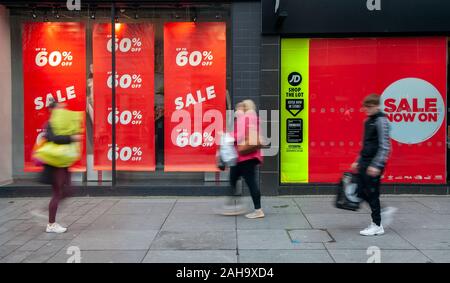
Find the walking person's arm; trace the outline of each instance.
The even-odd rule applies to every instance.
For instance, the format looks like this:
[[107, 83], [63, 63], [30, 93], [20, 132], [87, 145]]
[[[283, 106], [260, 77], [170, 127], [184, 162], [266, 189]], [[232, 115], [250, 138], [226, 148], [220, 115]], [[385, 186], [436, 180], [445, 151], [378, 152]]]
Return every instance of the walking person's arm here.
[[66, 135], [55, 135], [49, 123], [46, 128], [46, 134], [45, 136], [48, 141], [53, 142], [56, 144], [70, 144], [71, 142], [80, 141], [80, 139], [81, 139], [79, 135], [72, 135], [74, 136]]
[[389, 133], [389, 125], [388, 121], [386, 117], [380, 117], [376, 120], [376, 124], [378, 135], [378, 148], [377, 153], [370, 165], [368, 169], [368, 174], [374, 177], [380, 175], [381, 171], [385, 166], [391, 149], [391, 145]]

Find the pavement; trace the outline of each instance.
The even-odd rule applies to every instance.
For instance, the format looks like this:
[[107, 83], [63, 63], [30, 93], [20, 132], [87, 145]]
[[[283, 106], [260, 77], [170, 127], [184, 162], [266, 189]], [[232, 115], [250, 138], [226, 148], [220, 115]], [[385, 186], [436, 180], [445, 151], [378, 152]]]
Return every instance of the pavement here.
[[[329, 263], [337, 262], [362, 263], [368, 262], [401, 263], [450, 262], [450, 196], [402, 196], [385, 196], [381, 198], [382, 206], [393, 206], [399, 209], [392, 224], [385, 228], [386, 234], [374, 237], [359, 236], [359, 231], [370, 224], [370, 213], [367, 205], [357, 212], [340, 210], [332, 207], [333, 196], [296, 196], [262, 197], [262, 206], [267, 217], [260, 219], [247, 219], [243, 216], [221, 216], [216, 211], [226, 200], [222, 197], [169, 197], [105, 198], [89, 197], [68, 199], [58, 211], [57, 222], [68, 227], [68, 232], [63, 234], [48, 234], [44, 231], [47, 220], [31, 215], [31, 211], [45, 208], [50, 198], [22, 198], [0, 199], [0, 263], [63, 263], [67, 262], [178, 263]], [[250, 199], [245, 197], [245, 201], [250, 205]]]

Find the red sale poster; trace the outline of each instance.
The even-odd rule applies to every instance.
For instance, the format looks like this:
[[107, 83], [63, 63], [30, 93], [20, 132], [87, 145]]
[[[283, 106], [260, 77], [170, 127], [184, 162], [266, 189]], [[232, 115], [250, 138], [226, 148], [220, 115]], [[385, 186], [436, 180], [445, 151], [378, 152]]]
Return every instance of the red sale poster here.
[[[117, 170], [126, 171], [155, 171], [154, 110], [154, 30], [152, 24], [115, 24], [115, 30], [116, 38], [114, 43], [111, 36], [111, 24], [95, 24], [93, 33], [94, 105], [94, 170], [112, 170], [112, 115], [116, 115], [116, 160]], [[112, 48], [116, 49], [116, 75], [112, 75]], [[116, 110], [112, 110], [112, 86], [116, 84]]]
[[[86, 64], [85, 27], [83, 23], [66, 22], [58, 23], [44, 22], [46, 23], [27, 23], [23, 25], [23, 33], [22, 37], [23, 49], [24, 95], [24, 172], [32, 172], [39, 171], [41, 167], [35, 166], [31, 158], [32, 149], [36, 141], [42, 134], [46, 123], [49, 117], [48, 104], [53, 100], [66, 103], [68, 109], [76, 111], [85, 111], [86, 105]], [[86, 151], [83, 145], [82, 158], [71, 169], [75, 171], [86, 171]]]
[[222, 22], [197, 23], [191, 22], [178, 22], [176, 23], [166, 23], [164, 27], [164, 84], [165, 120], [164, 124], [165, 138], [165, 171], [216, 171], [215, 158], [216, 148], [216, 136], [223, 128], [225, 124], [226, 78], [226, 24]]
[[430, 37], [428, 38], [379, 38], [357, 39], [324, 39], [310, 40], [309, 67], [310, 75], [309, 108], [309, 182], [337, 182], [343, 172], [349, 169], [350, 164], [355, 161], [362, 146], [363, 123], [366, 118], [365, 113], [361, 111], [363, 97], [373, 93], [381, 95], [381, 110], [386, 113], [390, 122], [392, 150], [383, 178], [384, 183], [418, 183], [441, 184], [446, 183], [446, 132], [445, 128], [446, 92], [447, 39], [443, 37]]

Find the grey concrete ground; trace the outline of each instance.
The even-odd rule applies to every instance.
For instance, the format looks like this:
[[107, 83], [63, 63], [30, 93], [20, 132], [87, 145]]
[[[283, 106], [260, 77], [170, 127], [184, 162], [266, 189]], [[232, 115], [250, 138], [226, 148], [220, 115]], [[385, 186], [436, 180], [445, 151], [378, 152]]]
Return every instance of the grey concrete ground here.
[[379, 254], [380, 262], [450, 262], [450, 196], [387, 196], [382, 198], [382, 205], [400, 208], [393, 222], [386, 230], [386, 235], [375, 237], [364, 237], [359, 235], [359, 231], [370, 223], [369, 209], [365, 206], [358, 212], [343, 211], [332, 207], [332, 196], [310, 196], [302, 197], [291, 196], [287, 197], [263, 197], [262, 204], [266, 215], [264, 219], [247, 219], [243, 216], [220, 216], [214, 210], [222, 205], [224, 198], [193, 197], [189, 198], [158, 197], [144, 198], [71, 198], [62, 206], [56, 220], [70, 229], [64, 234], [48, 234], [44, 232], [46, 220], [32, 215], [30, 211], [48, 206], [48, 198], [38, 198], [0, 199], [0, 262], [48, 262], [52, 263], [73, 261], [79, 248], [82, 262], [112, 262], [151, 263], [160, 262], [241, 263], [254, 262], [299, 263], [366, 262]]

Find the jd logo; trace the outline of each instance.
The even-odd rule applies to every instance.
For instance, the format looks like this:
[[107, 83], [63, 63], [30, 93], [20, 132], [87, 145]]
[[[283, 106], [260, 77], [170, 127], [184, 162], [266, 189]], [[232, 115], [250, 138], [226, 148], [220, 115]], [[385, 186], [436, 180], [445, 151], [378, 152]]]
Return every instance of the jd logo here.
[[302, 76], [297, 72], [293, 72], [289, 74], [288, 79], [289, 84], [293, 86], [297, 86], [301, 83], [302, 79]]
[[367, 0], [366, 6], [367, 4], [367, 9], [370, 11], [378, 10], [379, 12], [381, 9], [381, 0]]

